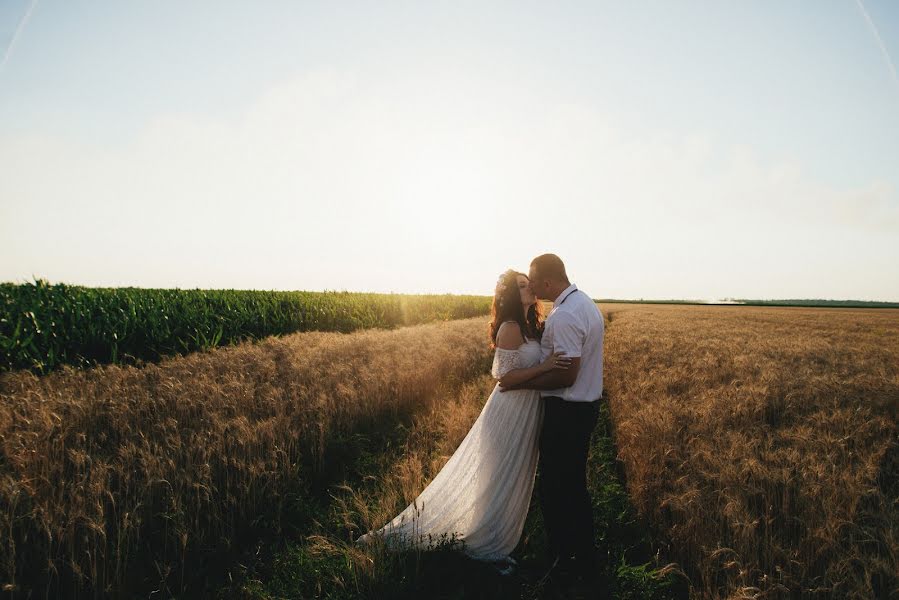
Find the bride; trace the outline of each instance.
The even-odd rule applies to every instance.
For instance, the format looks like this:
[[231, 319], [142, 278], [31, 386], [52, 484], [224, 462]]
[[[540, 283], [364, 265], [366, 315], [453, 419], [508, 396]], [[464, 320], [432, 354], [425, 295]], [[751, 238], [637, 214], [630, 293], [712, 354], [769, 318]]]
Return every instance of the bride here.
[[498, 381], [477, 419], [458, 448], [435, 477], [411, 504], [382, 528], [360, 536], [355, 543], [370, 543], [376, 538], [382, 539], [388, 549], [432, 548], [443, 541], [459, 541], [465, 554], [479, 560], [516, 563], [509, 555], [516, 546], [521, 536], [533, 488], [538, 457], [538, 443], [543, 414], [543, 403], [539, 391], [522, 389], [500, 393], [500, 388], [516, 385], [553, 369], [566, 369], [571, 361], [557, 352], [541, 362], [542, 311], [525, 275], [509, 269], [498, 280], [492, 305], [489, 335], [495, 353], [491, 373]]

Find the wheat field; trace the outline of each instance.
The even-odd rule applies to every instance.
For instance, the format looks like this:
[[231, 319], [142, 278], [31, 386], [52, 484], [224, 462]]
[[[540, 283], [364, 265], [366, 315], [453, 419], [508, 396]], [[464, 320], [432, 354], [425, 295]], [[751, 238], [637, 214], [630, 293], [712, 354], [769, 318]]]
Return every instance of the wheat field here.
[[[483, 317], [386, 331], [295, 334], [163, 360], [159, 365], [64, 369], [44, 376], [21, 371], [0, 374], [0, 584], [9, 597], [128, 597], [156, 589], [175, 597], [192, 589], [184, 579], [217, 568], [208, 556], [243, 550], [261, 535], [312, 538], [311, 552], [335, 553], [347, 569], [327, 575], [303, 575], [313, 594], [331, 590], [385, 589], [377, 580], [397, 572], [340, 542], [382, 522], [417, 494], [448, 457], [476, 417], [491, 383], [484, 378], [491, 360]], [[899, 403], [899, 310], [878, 310], [606, 304], [605, 385], [615, 446], [632, 504], [652, 536], [662, 563], [674, 563], [695, 598], [890, 598], [899, 595], [899, 508], [897, 504], [897, 407]], [[373, 470], [362, 486], [341, 488], [349, 468]], [[524, 544], [540, 535], [526, 528]], [[334, 522], [313, 525], [308, 521], [328, 517]]]
[[897, 408], [899, 404], [899, 310], [872, 310], [634, 305], [605, 305], [610, 326], [606, 341], [606, 388], [609, 395], [619, 455], [625, 465], [631, 498], [690, 578], [696, 598], [891, 598], [899, 595], [899, 449], [897, 442]]
[[434, 400], [488, 371], [490, 359], [484, 318], [353, 333], [299, 333], [167, 360], [141, 368], [111, 365], [82, 371], [69, 367], [42, 377], [23, 371], [0, 374], [0, 569], [4, 591], [27, 595], [51, 590], [62, 598], [81, 595], [129, 597], [135, 590], [161, 588], [179, 591], [185, 572], [202, 566], [205, 555], [239, 543], [253, 530], [283, 531], [304, 510], [295, 506], [339, 477], [345, 439], [364, 431], [388, 432], [428, 408]]

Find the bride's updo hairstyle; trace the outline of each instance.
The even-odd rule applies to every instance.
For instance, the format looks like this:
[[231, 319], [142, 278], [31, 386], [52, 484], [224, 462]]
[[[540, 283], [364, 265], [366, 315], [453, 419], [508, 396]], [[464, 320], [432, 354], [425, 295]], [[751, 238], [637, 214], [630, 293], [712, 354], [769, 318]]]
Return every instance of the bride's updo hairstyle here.
[[525, 274], [509, 269], [500, 276], [497, 283], [491, 309], [491, 319], [488, 325], [488, 330], [491, 342], [491, 349], [495, 348], [497, 333], [501, 323], [508, 321], [514, 321], [518, 323], [523, 337], [527, 338], [540, 339], [543, 333], [544, 317], [541, 303], [539, 299], [529, 308], [526, 315], [521, 299], [521, 294], [518, 284], [518, 275], [527, 278]]

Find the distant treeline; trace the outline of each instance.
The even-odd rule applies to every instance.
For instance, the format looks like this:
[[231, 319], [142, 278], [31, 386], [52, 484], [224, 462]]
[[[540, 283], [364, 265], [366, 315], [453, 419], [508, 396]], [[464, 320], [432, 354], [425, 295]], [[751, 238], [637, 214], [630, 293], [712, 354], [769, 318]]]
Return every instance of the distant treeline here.
[[750, 299], [730, 299], [720, 302], [704, 302], [693, 300], [652, 300], [642, 299], [636, 300], [614, 299], [594, 299], [598, 303], [623, 303], [646, 304], [677, 304], [700, 305], [734, 305], [757, 306], [773, 306], [826, 307], [869, 308], [899, 308], [899, 302], [889, 302], [854, 300], [797, 299], [758, 300]]
[[266, 336], [312, 330], [346, 332], [364, 328], [387, 328], [483, 315], [489, 312], [491, 298], [486, 296], [416, 295], [335, 292], [153, 289], [135, 288], [94, 288], [50, 283], [42, 279], [21, 285], [0, 283], [0, 370], [27, 369], [43, 373], [65, 364], [81, 367], [105, 363], [136, 363]]
[[827, 307], [880, 308], [899, 308], [899, 302], [861, 301], [863, 300], [834, 300], [812, 299], [785, 299], [783, 300], [740, 300], [741, 303], [749, 305], [792, 306]]

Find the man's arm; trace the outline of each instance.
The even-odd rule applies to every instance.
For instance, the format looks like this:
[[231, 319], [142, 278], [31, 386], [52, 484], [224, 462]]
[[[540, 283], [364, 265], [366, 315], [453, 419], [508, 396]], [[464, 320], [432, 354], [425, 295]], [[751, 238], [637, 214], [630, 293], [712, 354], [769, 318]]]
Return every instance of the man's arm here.
[[501, 387], [501, 391], [521, 389], [550, 390], [568, 387], [574, 384], [579, 371], [580, 361], [580, 357], [574, 357], [570, 359], [570, 366], [566, 369], [549, 371], [519, 384], [506, 387]]
[[585, 338], [585, 332], [577, 319], [572, 315], [565, 313], [557, 313], [553, 322], [553, 334], [552, 343], [554, 352], [563, 352], [571, 361], [568, 369], [548, 372], [509, 389], [526, 389], [551, 390], [573, 386], [579, 372], [582, 351]]

